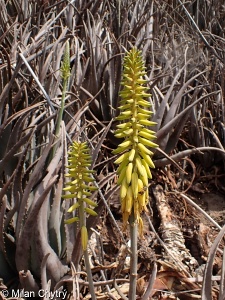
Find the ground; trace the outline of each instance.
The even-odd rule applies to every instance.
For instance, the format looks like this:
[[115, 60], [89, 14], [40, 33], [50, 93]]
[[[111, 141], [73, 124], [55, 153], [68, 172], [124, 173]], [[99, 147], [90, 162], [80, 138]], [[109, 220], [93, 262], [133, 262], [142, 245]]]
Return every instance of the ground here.
[[[139, 260], [138, 271], [138, 293], [141, 298], [146, 290], [155, 261], [157, 265], [157, 275], [154, 281], [153, 291], [147, 299], [201, 299], [201, 292], [203, 281], [203, 274], [212, 244], [224, 223], [225, 209], [225, 195], [222, 181], [224, 177], [223, 173], [212, 175], [212, 172], [201, 172], [192, 180], [193, 176], [188, 175], [183, 186], [178, 184], [178, 176], [169, 169], [165, 172], [161, 170], [157, 175], [158, 181], [149, 186], [150, 196], [150, 204], [148, 212], [143, 215], [144, 223], [144, 238], [139, 238], [139, 249], [138, 256]], [[95, 245], [96, 253], [96, 259], [93, 263], [96, 269], [96, 281], [99, 280], [99, 271], [98, 267], [102, 269], [108, 280], [117, 278], [118, 282], [115, 287], [110, 286], [110, 292], [115, 299], [123, 299], [123, 294], [127, 296], [129, 284], [120, 280], [129, 279], [129, 253], [123, 244], [121, 234], [129, 245], [129, 231], [122, 232], [120, 206], [118, 193], [114, 193], [110, 200], [110, 206], [120, 231], [116, 229], [113, 221], [106, 211], [97, 229], [101, 234]], [[219, 280], [221, 275], [222, 257], [221, 244], [214, 259], [212, 276], [217, 276], [213, 282], [212, 299], [218, 299]], [[101, 288], [98, 295], [98, 299], [110, 299]]]

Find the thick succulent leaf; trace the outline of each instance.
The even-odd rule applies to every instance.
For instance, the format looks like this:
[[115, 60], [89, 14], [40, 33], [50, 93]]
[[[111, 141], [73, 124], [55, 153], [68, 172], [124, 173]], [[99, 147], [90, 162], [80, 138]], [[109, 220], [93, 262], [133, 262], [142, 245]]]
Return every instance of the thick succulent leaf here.
[[21, 270], [23, 271], [19, 271], [19, 279], [22, 290], [23, 288], [26, 291], [31, 291], [38, 295], [38, 292], [40, 289], [36, 281], [36, 280], [30, 271], [31, 270], [25, 270], [27, 271]]
[[[213, 92], [199, 98], [189, 105], [182, 111], [173, 118], [158, 131], [156, 135], [157, 136], [157, 140], [162, 149], [164, 149], [167, 143], [169, 136], [170, 132], [172, 132], [173, 127], [176, 126], [178, 121], [194, 106], [201, 101], [202, 101], [206, 98], [217, 93], [218, 92]], [[160, 145], [162, 144], [163, 146]]]
[[19, 213], [18, 216], [17, 223], [16, 234], [17, 238], [19, 237], [22, 227], [22, 225], [26, 209], [27, 202], [29, 198], [29, 194], [36, 184], [38, 179], [39, 179], [42, 174], [41, 173], [46, 162], [46, 160], [48, 156], [52, 145], [53, 140], [51, 137], [51, 141], [44, 150], [30, 177], [30, 178], [26, 185], [23, 196], [21, 200]]
[[107, 135], [111, 127], [112, 121], [110, 121], [108, 125], [104, 129], [103, 133], [100, 138], [98, 142], [93, 151], [92, 156], [92, 163], [90, 168], [93, 169], [98, 157], [98, 154]]
[[48, 226], [49, 234], [49, 238], [50, 244], [53, 249], [57, 254], [59, 257], [62, 253], [62, 249], [63, 243], [62, 245], [61, 230], [61, 224], [63, 221], [62, 201], [61, 198], [63, 186], [63, 182], [62, 177], [61, 177], [58, 182], [53, 192], [55, 196], [54, 195], [53, 201], [50, 212], [49, 222]]
[[43, 290], [48, 291], [49, 291], [50, 286], [49, 286], [47, 278], [47, 271], [46, 267], [48, 258], [50, 254], [51, 253], [47, 253], [44, 257], [41, 263], [41, 285], [43, 289]]
[[16, 274], [15, 270], [13, 270], [6, 260], [5, 258], [5, 254], [0, 250], [0, 267], [1, 265], [0, 272], [0, 277], [3, 278], [4, 278], [5, 282], [7, 282], [11, 280], [12, 278], [16, 276]]
[[[44, 179], [40, 189], [35, 194], [34, 204], [31, 209], [24, 225], [23, 226], [20, 236], [17, 241], [16, 256], [15, 258], [18, 271], [25, 270], [27, 270], [29, 266], [30, 257], [29, 256], [34, 227], [37, 221], [37, 217], [41, 207], [52, 187], [55, 183], [57, 179], [57, 175], [56, 175], [45, 183]], [[45, 185], [45, 189], [43, 189], [43, 184]]]
[[[50, 279], [53, 285], [53, 286], [68, 272], [69, 268], [60, 261], [60, 259], [54, 251], [49, 244], [48, 237], [45, 236], [45, 230], [43, 220], [43, 214], [46, 215], [48, 206], [48, 202], [45, 202], [42, 206], [39, 212], [37, 219], [37, 224], [36, 233], [34, 238], [34, 242], [36, 247], [36, 253], [33, 253], [34, 256], [35, 254], [35, 258], [39, 264], [41, 263], [44, 257], [48, 254], [49, 254], [49, 256], [47, 260], [46, 267], [48, 275], [48, 279]], [[36, 273], [38, 271], [36, 267], [35, 269]]]
[[19, 140], [9, 151], [3, 158], [0, 162], [0, 169], [2, 170], [6, 169], [6, 165], [8, 164], [8, 161], [15, 161], [14, 156], [17, 152], [19, 152], [20, 147], [21, 147], [27, 143], [32, 135], [33, 133], [34, 135], [35, 128], [32, 128], [29, 132], [19, 139]]
[[205, 268], [203, 280], [201, 293], [202, 299], [211, 300], [212, 298], [212, 275], [214, 259], [216, 252], [220, 242], [222, 239], [225, 233], [225, 225], [221, 230], [210, 248], [210, 253], [209, 251], [208, 257]]

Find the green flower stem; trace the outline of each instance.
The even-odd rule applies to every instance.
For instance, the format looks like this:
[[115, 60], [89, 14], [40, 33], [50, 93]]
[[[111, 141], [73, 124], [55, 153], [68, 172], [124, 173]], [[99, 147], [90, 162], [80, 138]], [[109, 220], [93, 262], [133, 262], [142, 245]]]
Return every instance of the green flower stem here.
[[[96, 300], [95, 289], [94, 291], [94, 286], [91, 269], [89, 260], [88, 251], [86, 248], [85, 250], [83, 250], [85, 264], [87, 275], [87, 277], [89, 285], [89, 290], [91, 295], [91, 299]], [[86, 214], [84, 210], [84, 202], [82, 202], [79, 208], [80, 223], [80, 227], [81, 229], [84, 225], [86, 228]]]
[[[60, 130], [61, 123], [62, 121], [63, 115], [65, 104], [65, 100], [67, 89], [68, 83], [68, 79], [64, 80], [63, 81], [63, 89], [62, 94], [61, 105], [57, 119], [55, 134], [56, 139], [58, 138]], [[53, 146], [52, 153], [52, 158], [54, 157], [58, 146], [57, 143]]]
[[130, 281], [129, 296], [129, 300], [135, 300], [136, 298], [137, 277], [137, 263], [138, 259], [137, 250], [137, 239], [138, 225], [136, 220], [135, 219], [134, 212], [132, 212], [129, 219], [130, 227], [130, 234], [131, 244], [130, 263]]
[[[66, 42], [66, 43], [63, 61], [62, 62], [61, 71], [63, 83], [63, 88], [62, 92], [61, 105], [58, 115], [56, 125], [55, 133], [56, 139], [58, 138], [60, 130], [61, 123], [63, 118], [63, 114], [65, 105], [65, 99], [68, 86], [68, 82], [70, 75], [70, 48], [69, 41]], [[52, 156], [53, 158], [55, 154], [57, 149], [57, 144], [55, 144], [52, 151]]]
[[61, 105], [58, 116], [57, 121], [55, 133], [56, 137], [58, 137], [60, 129], [60, 127], [63, 115], [65, 104], [65, 100], [67, 89], [68, 83], [68, 79], [64, 80], [63, 81], [63, 89], [62, 94]]
[[95, 290], [94, 289], [94, 285], [93, 281], [92, 274], [89, 261], [88, 251], [86, 250], [84, 250], [84, 257], [87, 274], [87, 277], [89, 285], [89, 290], [91, 295], [91, 299], [96, 300]]

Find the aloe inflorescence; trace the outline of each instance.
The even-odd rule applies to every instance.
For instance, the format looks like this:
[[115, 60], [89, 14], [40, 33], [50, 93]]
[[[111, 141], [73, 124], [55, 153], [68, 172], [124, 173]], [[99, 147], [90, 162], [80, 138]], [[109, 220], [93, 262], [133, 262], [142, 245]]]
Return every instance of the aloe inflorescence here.
[[70, 178], [71, 181], [67, 182], [67, 186], [62, 190], [69, 192], [69, 194], [63, 195], [63, 198], [75, 198], [76, 202], [69, 208], [68, 212], [71, 213], [78, 210], [78, 214], [75, 216], [65, 221], [68, 224], [79, 221], [81, 230], [81, 235], [83, 250], [86, 250], [87, 244], [86, 214], [95, 216], [98, 214], [93, 210], [98, 204], [89, 198], [92, 194], [92, 192], [98, 189], [91, 184], [94, 180], [90, 175], [95, 171], [88, 169], [91, 165], [91, 158], [88, 147], [86, 142], [82, 143], [77, 142], [73, 142], [69, 152], [69, 160], [68, 158], [69, 166], [68, 165], [69, 172], [65, 176]]
[[141, 213], [145, 210], [148, 199], [148, 179], [152, 179], [150, 168], [154, 168], [154, 164], [151, 158], [153, 152], [149, 151], [149, 147], [154, 148], [159, 146], [152, 141], [155, 140], [155, 132], [147, 128], [147, 126], [152, 126], [157, 123], [150, 121], [152, 113], [148, 108], [152, 105], [146, 99], [151, 95], [147, 93], [146, 81], [144, 77], [146, 74], [140, 51], [133, 47], [127, 54], [124, 59], [124, 69], [123, 78], [121, 84], [123, 88], [120, 93], [121, 99], [120, 108], [120, 114], [116, 119], [123, 122], [118, 124], [115, 133], [115, 137], [125, 139], [114, 152], [114, 154], [121, 154], [114, 163], [119, 164], [118, 171], [119, 176], [117, 184], [121, 185], [120, 194], [124, 228], [132, 212], [135, 219], [139, 225], [139, 229], [142, 235], [143, 223], [141, 217]]

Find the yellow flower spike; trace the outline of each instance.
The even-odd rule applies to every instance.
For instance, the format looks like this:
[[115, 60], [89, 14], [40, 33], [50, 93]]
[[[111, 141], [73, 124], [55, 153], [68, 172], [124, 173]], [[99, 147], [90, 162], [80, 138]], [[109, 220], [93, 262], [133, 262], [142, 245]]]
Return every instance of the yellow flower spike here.
[[151, 176], [150, 168], [154, 166], [151, 157], [153, 153], [149, 148], [155, 148], [159, 146], [152, 141], [156, 139], [155, 132], [144, 127], [149, 126], [154, 126], [156, 123], [150, 120], [152, 113], [149, 109], [151, 103], [147, 100], [150, 96], [147, 89], [144, 84], [147, 82], [145, 78], [146, 74], [140, 51], [133, 47], [126, 55], [124, 59], [124, 67], [123, 78], [121, 82], [122, 89], [119, 94], [121, 98], [121, 102], [119, 107], [121, 114], [115, 119], [121, 121], [115, 132], [115, 137], [124, 138], [124, 141], [119, 144], [118, 148], [113, 151], [114, 154], [120, 154], [115, 163], [119, 165], [117, 171], [119, 175], [117, 185], [121, 185], [120, 194], [123, 218], [124, 229], [131, 214], [133, 213], [134, 219], [139, 225], [139, 229], [143, 232], [143, 223], [140, 216], [142, 211], [146, 210], [148, 180]]
[[67, 185], [63, 190], [68, 192], [68, 194], [62, 195], [62, 198], [67, 199], [76, 198], [76, 202], [68, 210], [69, 214], [77, 209], [79, 217], [71, 218], [65, 221], [66, 224], [70, 224], [79, 220], [85, 220], [86, 217], [84, 211], [89, 214], [94, 215], [98, 215], [92, 208], [98, 205], [92, 200], [88, 198], [92, 195], [92, 192], [97, 190], [97, 188], [91, 184], [94, 180], [90, 175], [95, 171], [87, 169], [91, 164], [91, 158], [88, 147], [86, 143], [73, 142], [70, 148], [68, 161], [69, 163], [68, 170], [70, 171], [65, 176], [70, 178], [72, 180], [65, 185]]

